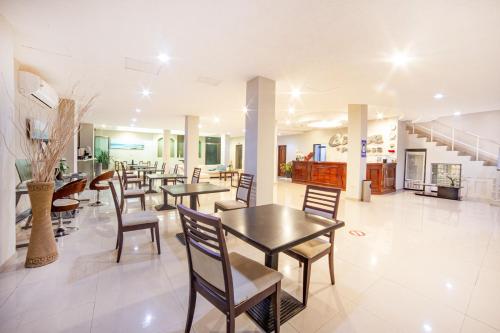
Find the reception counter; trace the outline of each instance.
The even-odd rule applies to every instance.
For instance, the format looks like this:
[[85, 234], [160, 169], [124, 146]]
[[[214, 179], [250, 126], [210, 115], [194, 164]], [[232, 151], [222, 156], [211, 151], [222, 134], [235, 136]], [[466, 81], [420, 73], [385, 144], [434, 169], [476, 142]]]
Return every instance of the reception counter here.
[[346, 174], [347, 164], [342, 162], [326, 162], [304, 161], [293, 161], [292, 181], [297, 183], [312, 184], [336, 187], [346, 190]]
[[[304, 161], [293, 161], [292, 181], [296, 183], [309, 184], [313, 184], [340, 188], [346, 190], [346, 185], [347, 163], [343, 162], [326, 162]], [[373, 194], [383, 194], [395, 191], [396, 167], [396, 163], [367, 163], [366, 172], [366, 179], [372, 181], [371, 189]]]

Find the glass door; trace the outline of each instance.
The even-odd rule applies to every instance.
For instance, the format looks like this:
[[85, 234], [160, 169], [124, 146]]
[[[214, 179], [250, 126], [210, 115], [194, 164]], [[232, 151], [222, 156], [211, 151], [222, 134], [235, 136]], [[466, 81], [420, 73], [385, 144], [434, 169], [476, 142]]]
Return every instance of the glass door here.
[[412, 190], [423, 190], [423, 186], [421, 185], [425, 183], [426, 167], [426, 149], [407, 149], [406, 152], [405, 164], [404, 183], [404, 188]]

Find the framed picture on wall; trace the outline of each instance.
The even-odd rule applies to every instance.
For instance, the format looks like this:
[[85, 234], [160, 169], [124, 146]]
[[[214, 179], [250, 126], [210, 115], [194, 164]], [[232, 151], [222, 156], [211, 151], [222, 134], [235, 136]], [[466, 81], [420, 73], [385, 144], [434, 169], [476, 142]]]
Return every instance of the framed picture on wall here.
[[162, 137], [157, 139], [157, 156], [158, 158], [162, 158], [163, 156], [163, 148], [164, 138]]

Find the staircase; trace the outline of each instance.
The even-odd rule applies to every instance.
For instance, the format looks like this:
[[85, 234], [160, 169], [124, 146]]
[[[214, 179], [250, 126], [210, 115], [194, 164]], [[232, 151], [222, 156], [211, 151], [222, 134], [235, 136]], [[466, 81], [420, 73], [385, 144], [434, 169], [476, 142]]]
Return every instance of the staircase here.
[[458, 163], [462, 164], [462, 174], [463, 196], [467, 199], [481, 199], [490, 201], [492, 203], [500, 205], [500, 171], [497, 171], [497, 161], [500, 148], [500, 144], [492, 140], [481, 137], [475, 134], [450, 127], [438, 121], [433, 121], [424, 123], [418, 123], [406, 122], [406, 129], [409, 135], [409, 148], [426, 148], [430, 159], [427, 163]]

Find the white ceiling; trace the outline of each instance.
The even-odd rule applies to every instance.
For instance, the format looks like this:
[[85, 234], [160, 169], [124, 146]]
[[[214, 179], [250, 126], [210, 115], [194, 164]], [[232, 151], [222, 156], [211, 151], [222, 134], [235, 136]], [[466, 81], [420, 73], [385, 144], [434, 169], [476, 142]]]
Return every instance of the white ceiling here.
[[[276, 80], [278, 121], [282, 134], [297, 127], [299, 119], [339, 119], [343, 117], [348, 103], [369, 103], [371, 116], [381, 111], [386, 116], [399, 115], [408, 119], [431, 118], [459, 111], [463, 113], [500, 109], [500, 0], [352, 0], [348, 1], [316, 0], [219, 0], [215, 1], [75, 0], [16, 1], [0, 0], [0, 13], [13, 25], [16, 35], [16, 58], [23, 65], [36, 71], [59, 91], [66, 91], [77, 80], [86, 91], [99, 93], [100, 97], [88, 120], [100, 124], [128, 126], [133, 117], [138, 118], [136, 127], [183, 129], [183, 115], [201, 115], [203, 125], [202, 132], [240, 134], [244, 126], [245, 82], [255, 76], [260, 75]], [[415, 59], [406, 68], [395, 69], [386, 60], [397, 50], [407, 50]], [[152, 74], [125, 69], [125, 57], [149, 64], [158, 73]], [[168, 65], [159, 69], [156, 56], [161, 51], [173, 58]], [[291, 99], [290, 90], [300, 88], [303, 94], [298, 100]], [[144, 86], [152, 90], [152, 96], [146, 99], [139, 94]], [[446, 97], [438, 102], [432, 95], [442, 92]], [[296, 108], [295, 116], [288, 117], [288, 106]], [[213, 122], [214, 115], [222, 119], [218, 125]], [[136, 107], [144, 111], [135, 114]]]

